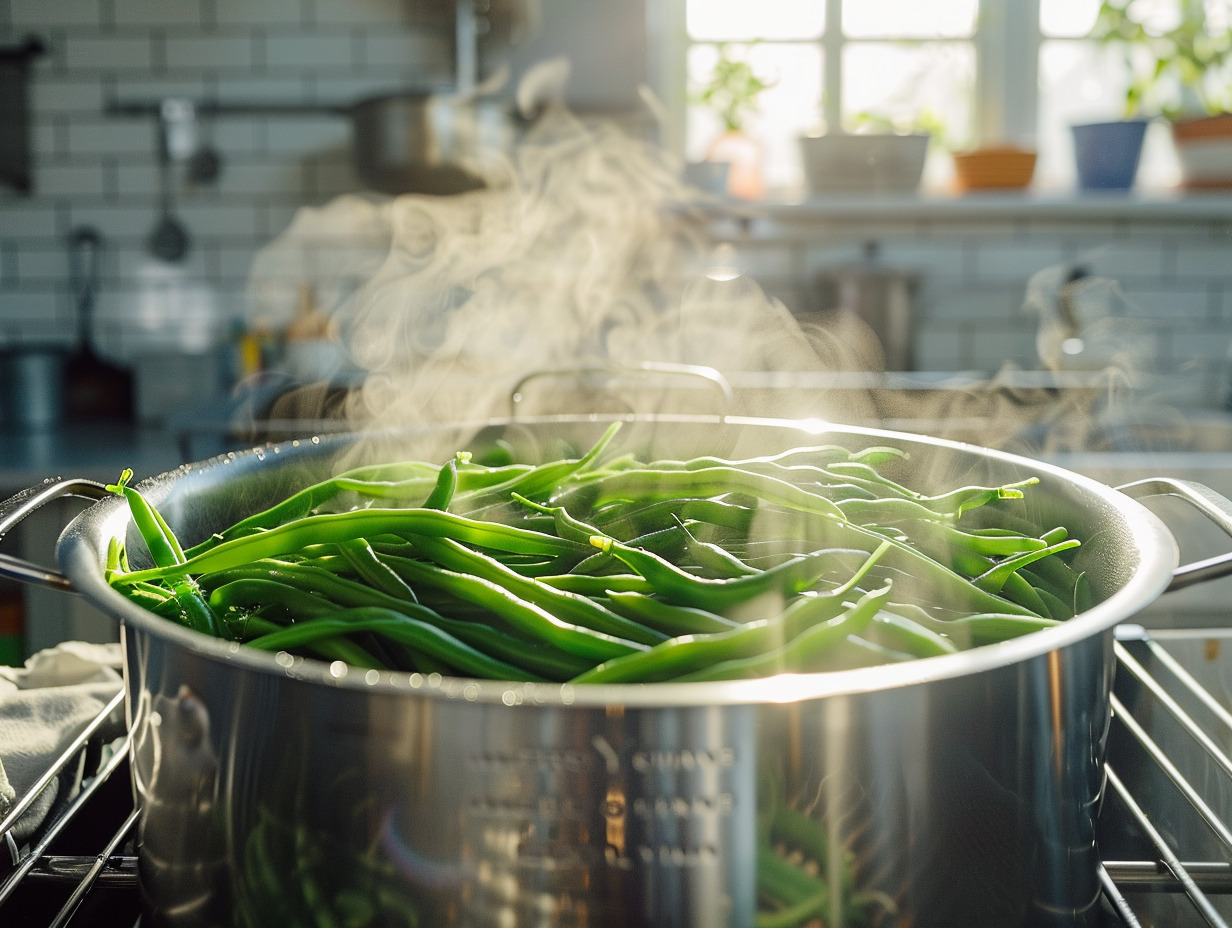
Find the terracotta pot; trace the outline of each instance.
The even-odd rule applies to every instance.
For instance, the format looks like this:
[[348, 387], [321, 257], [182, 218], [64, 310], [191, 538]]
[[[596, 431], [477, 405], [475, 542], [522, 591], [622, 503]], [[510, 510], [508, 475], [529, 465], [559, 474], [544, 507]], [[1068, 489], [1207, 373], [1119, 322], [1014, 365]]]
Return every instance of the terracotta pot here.
[[1224, 113], [1210, 116], [1174, 121], [1171, 125], [1173, 139], [1182, 170], [1182, 186], [1192, 189], [1232, 189], [1232, 114]]
[[955, 184], [960, 191], [987, 189], [1023, 189], [1031, 183], [1037, 158], [1036, 152], [1009, 146], [1000, 146], [980, 149], [954, 154]]

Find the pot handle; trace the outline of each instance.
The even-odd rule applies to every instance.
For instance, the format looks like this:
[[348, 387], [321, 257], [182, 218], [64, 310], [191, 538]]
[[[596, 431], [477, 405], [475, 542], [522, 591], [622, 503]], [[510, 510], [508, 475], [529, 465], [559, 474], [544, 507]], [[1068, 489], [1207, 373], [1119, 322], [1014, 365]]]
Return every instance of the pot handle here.
[[692, 378], [716, 390], [722, 397], [722, 416], [727, 415], [733, 401], [733, 391], [727, 379], [717, 370], [709, 366], [660, 362], [643, 362], [629, 365], [595, 365], [533, 371], [515, 382], [510, 394], [510, 418], [516, 418], [522, 402], [526, 385], [534, 380], [549, 377], [579, 376], [644, 377], [663, 375]]
[[[100, 500], [112, 495], [103, 483], [84, 479], [52, 480], [19, 492], [0, 504], [0, 540], [26, 517], [51, 501], [67, 497], [75, 497], [93, 500]], [[0, 554], [0, 577], [64, 591], [74, 591], [71, 581], [60, 572], [11, 555]]]
[[[1154, 477], [1133, 482], [1115, 488], [1132, 498], [1139, 499], [1154, 496], [1167, 495], [1184, 500], [1208, 518], [1227, 534], [1232, 537], [1232, 501], [1206, 486], [1192, 481], [1162, 477]], [[1232, 574], [1232, 552], [1177, 567], [1167, 591], [1180, 589]]]

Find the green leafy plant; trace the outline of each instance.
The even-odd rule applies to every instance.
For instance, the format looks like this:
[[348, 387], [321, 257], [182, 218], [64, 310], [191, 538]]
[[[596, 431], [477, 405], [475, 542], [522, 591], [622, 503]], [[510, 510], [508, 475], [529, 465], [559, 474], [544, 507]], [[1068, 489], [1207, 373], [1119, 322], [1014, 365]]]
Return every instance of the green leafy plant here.
[[757, 101], [761, 93], [773, 86], [773, 82], [764, 81], [754, 70], [748, 61], [733, 57], [729, 43], [720, 43], [718, 47], [719, 57], [710, 80], [695, 98], [696, 102], [715, 110], [727, 131], [742, 131], [747, 114], [757, 110]]
[[852, 116], [850, 124], [853, 132], [858, 132], [893, 134], [928, 133], [934, 142], [946, 148], [951, 147], [950, 133], [942, 116], [934, 110], [926, 108], [915, 113], [909, 118], [892, 117], [877, 111], [862, 111]]
[[1187, 114], [1212, 114], [1232, 109], [1232, 28], [1213, 29], [1202, 0], [1176, 0], [1177, 23], [1170, 28], [1160, 28], [1149, 19], [1135, 0], [1103, 0], [1089, 37], [1110, 45], [1123, 47], [1130, 76], [1125, 95], [1125, 115], [1130, 116], [1156, 111], [1171, 119]]

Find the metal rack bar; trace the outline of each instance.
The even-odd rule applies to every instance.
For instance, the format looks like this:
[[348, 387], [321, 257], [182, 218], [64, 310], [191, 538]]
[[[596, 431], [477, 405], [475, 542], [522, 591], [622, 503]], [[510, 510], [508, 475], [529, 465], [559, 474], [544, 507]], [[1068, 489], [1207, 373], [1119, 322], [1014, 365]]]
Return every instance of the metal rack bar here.
[[1176, 679], [1215, 716], [1225, 728], [1232, 732], [1232, 714], [1212, 696], [1210, 692], [1204, 687], [1153, 637], [1143, 638], [1143, 643], [1151, 653], [1152, 658], [1168, 669]]
[[1147, 672], [1119, 641], [1114, 646], [1119, 661], [1159, 701], [1170, 714], [1219, 766], [1232, 779], [1232, 759], [1227, 756], [1201, 727], [1164, 689], [1160, 682]]
[[1114, 716], [1120, 720], [1179, 791], [1228, 850], [1232, 852], [1232, 831], [1206, 802], [1168, 756], [1132, 716], [1114, 694], [1112, 701]]
[[[1158, 855], [1155, 860], [1103, 861], [1100, 876], [1106, 898], [1128, 928], [1137, 928], [1140, 924], [1123, 893], [1184, 893], [1203, 920], [1211, 926], [1227, 926], [1226, 920], [1215, 908], [1208, 895], [1232, 894], [1232, 828], [1223, 818], [1227, 811], [1212, 808], [1169, 755], [1116, 695], [1112, 695], [1113, 716], [1140, 748], [1228, 852], [1226, 860], [1181, 860], [1179, 847], [1174, 849], [1155, 826], [1151, 817], [1113, 768], [1118, 758], [1111, 758], [1107, 770], [1108, 782], [1128, 812], [1141, 835], [1149, 839]], [[1175, 696], [1185, 694], [1209, 712], [1221, 734], [1232, 732], [1232, 715], [1150, 632], [1138, 626], [1119, 628], [1114, 650], [1120, 672], [1126, 672], [1164, 713], [1223, 776], [1232, 781], [1232, 761], [1208, 730], [1185, 709]], [[1130, 641], [1143, 648], [1152, 661], [1150, 669], [1137, 659], [1126, 644]], [[1197, 638], [1201, 633], [1166, 630], [1159, 637], [1180, 640]]]
[[[6, 900], [25, 876], [32, 871], [54, 841], [121, 764], [128, 759], [131, 746], [131, 732], [123, 740], [118, 748], [96, 775], [92, 777], [70, 804], [56, 820], [48, 824], [39, 840], [17, 864], [16, 868], [0, 885], [0, 905]], [[109, 710], [103, 709], [97, 721], [105, 720]], [[56, 761], [62, 767], [63, 756]]]
[[22, 816], [32, 805], [51, 782], [58, 776], [86, 745], [106, 721], [110, 714], [122, 704], [125, 695], [122, 688], [116, 695], [67, 747], [51, 766], [15, 804], [4, 818], [0, 820], [0, 837], [7, 836]]
[[1150, 818], [1133, 797], [1109, 764], [1106, 771], [1109, 783], [1117, 793], [1138, 826], [1159, 852], [1162, 863], [1179, 883], [1198, 911], [1212, 928], [1228, 928], [1227, 922], [1217, 912], [1206, 894], [1202, 891], [1163, 837], [1153, 825]]
[[1121, 891], [1117, 883], [1110, 873], [1107, 864], [1101, 864], [1098, 875], [1103, 891], [1124, 924], [1125, 928], [1141, 928], [1141, 924]]
[[[1102, 866], [1103, 872], [1115, 886], [1136, 890], [1174, 892], [1182, 890], [1182, 885], [1160, 861], [1107, 861]], [[1232, 862], [1204, 862], [1190, 861], [1181, 863], [1183, 868], [1205, 893], [1232, 893]]]
[[63, 928], [72, 917], [104, 868], [119, 846], [125, 841], [137, 822], [140, 810], [135, 808], [116, 832], [77, 886], [51, 924], [49, 928]]

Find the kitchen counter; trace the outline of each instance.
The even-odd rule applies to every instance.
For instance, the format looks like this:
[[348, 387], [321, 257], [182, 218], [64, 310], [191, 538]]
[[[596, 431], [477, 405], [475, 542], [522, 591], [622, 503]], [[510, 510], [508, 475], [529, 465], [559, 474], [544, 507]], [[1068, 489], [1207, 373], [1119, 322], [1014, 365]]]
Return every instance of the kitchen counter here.
[[113, 482], [124, 468], [132, 468], [138, 478], [156, 475], [179, 466], [184, 461], [176, 434], [165, 429], [141, 427], [123, 423], [89, 423], [36, 431], [6, 430], [0, 433], [0, 490], [7, 495], [52, 477], [76, 477]]

